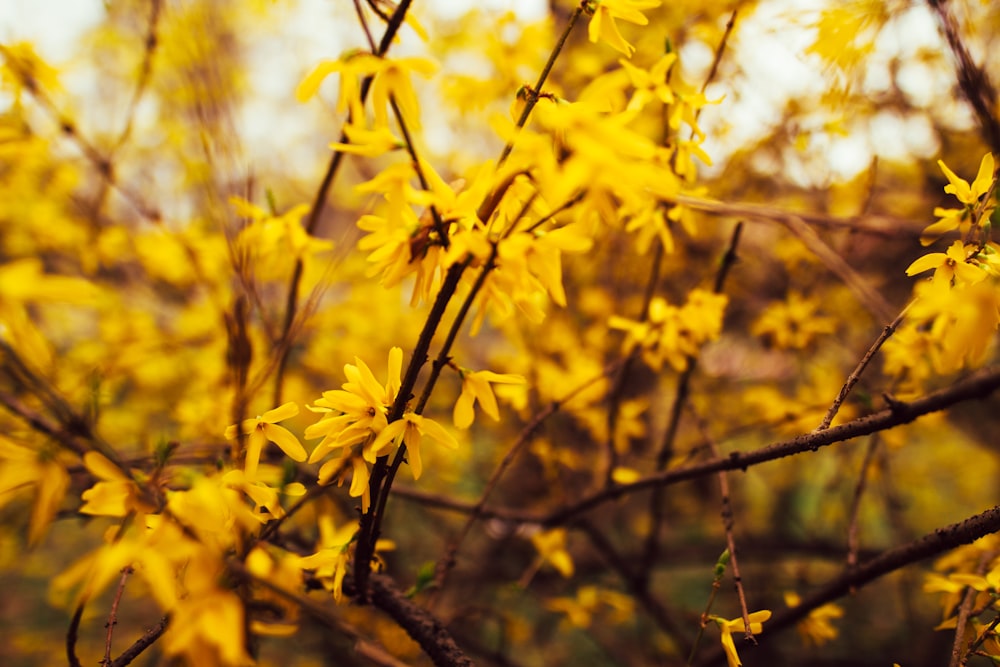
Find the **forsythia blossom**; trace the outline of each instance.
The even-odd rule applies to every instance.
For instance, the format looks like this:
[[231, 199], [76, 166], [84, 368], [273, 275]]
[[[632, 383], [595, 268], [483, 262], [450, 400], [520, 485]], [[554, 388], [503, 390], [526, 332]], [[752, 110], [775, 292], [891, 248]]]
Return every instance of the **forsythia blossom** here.
[[613, 48], [630, 57], [636, 48], [622, 38], [614, 19], [620, 19], [640, 25], [648, 25], [648, 19], [639, 11], [657, 7], [661, 4], [660, 0], [596, 0], [588, 4], [588, 8], [592, 15], [588, 30], [588, 35], [591, 42], [603, 41]]
[[295, 435], [276, 423], [297, 415], [299, 411], [298, 406], [290, 402], [252, 419], [246, 419], [241, 424], [228, 426], [225, 432], [226, 439], [235, 439], [240, 434], [247, 435], [245, 473], [251, 481], [255, 476], [262, 450], [267, 441], [274, 442], [291, 458], [296, 461], [304, 461], [308, 455]]

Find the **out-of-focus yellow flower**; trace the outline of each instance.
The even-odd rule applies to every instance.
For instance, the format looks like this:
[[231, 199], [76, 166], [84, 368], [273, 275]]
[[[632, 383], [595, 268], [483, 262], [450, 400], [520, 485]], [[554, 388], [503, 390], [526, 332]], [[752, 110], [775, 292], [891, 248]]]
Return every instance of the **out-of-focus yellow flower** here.
[[298, 406], [290, 402], [254, 418], [244, 420], [241, 424], [228, 426], [225, 432], [226, 439], [235, 439], [239, 434], [248, 435], [246, 450], [245, 473], [250, 480], [254, 479], [264, 445], [268, 442], [274, 442], [291, 458], [296, 461], [306, 461], [307, 454], [297, 437], [284, 427], [277, 425], [277, 422], [285, 420], [298, 414]]
[[462, 378], [462, 391], [454, 407], [453, 420], [456, 427], [465, 430], [474, 422], [474, 406], [477, 401], [484, 412], [496, 421], [500, 419], [498, 406], [490, 383], [515, 384], [524, 384], [526, 379], [522, 376], [513, 374], [498, 374], [487, 370], [472, 372], [464, 369], [460, 371]]
[[[804, 643], [808, 645], [821, 646], [838, 637], [838, 629], [831, 624], [832, 619], [841, 618], [845, 613], [840, 606], [833, 604], [825, 604], [811, 611], [806, 618], [797, 624], [797, 630]], [[800, 596], [796, 592], [786, 591], [784, 595], [785, 603], [790, 607], [797, 607], [801, 602]]]
[[566, 548], [567, 533], [565, 529], [560, 528], [536, 533], [531, 536], [531, 540], [543, 562], [549, 562], [563, 577], [570, 578], [574, 572], [574, 566], [572, 558]]
[[601, 40], [630, 58], [635, 48], [623, 38], [614, 20], [619, 19], [640, 25], [648, 25], [648, 19], [639, 11], [657, 7], [661, 4], [660, 0], [595, 0], [587, 4], [592, 16], [588, 29], [588, 35], [591, 42], [596, 43]]
[[835, 332], [836, 319], [818, 314], [819, 300], [815, 298], [806, 298], [797, 292], [790, 292], [785, 300], [770, 305], [751, 327], [751, 333], [764, 339], [780, 349], [805, 349], [820, 335]]
[[[942, 160], [937, 162], [950, 183], [944, 187], [945, 192], [952, 194], [963, 204], [962, 208], [955, 209], [935, 208], [933, 213], [940, 219], [923, 230], [920, 241], [924, 245], [928, 245], [944, 234], [955, 229], [968, 228], [969, 224], [975, 222], [972, 218], [974, 209], [980, 205], [980, 200], [992, 187], [995, 175], [995, 162], [992, 153], [986, 153], [982, 158], [977, 176], [971, 185], [965, 180], [957, 176]], [[996, 205], [991, 201], [986, 204], [981, 212], [983, 221], [988, 219]]]

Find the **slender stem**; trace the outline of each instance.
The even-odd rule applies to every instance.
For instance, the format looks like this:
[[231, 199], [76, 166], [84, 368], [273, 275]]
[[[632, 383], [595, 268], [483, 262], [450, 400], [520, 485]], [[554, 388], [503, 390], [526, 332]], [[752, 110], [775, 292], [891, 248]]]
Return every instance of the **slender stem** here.
[[838, 411], [874, 356], [881, 347], [894, 333], [904, 319], [906, 314], [912, 305], [911, 301], [890, 324], [886, 325], [880, 335], [870, 347], [845, 382], [833, 403], [827, 412], [817, 430], [820, 431], [829, 428]]
[[[570, 16], [567, 25], [552, 51], [533, 89], [527, 91], [526, 104], [515, 126], [519, 129], [524, 127], [531, 112], [538, 101], [543, 87], [576, 22], [584, 12], [588, 0], [583, 0]], [[504, 163], [513, 149], [513, 139], [505, 145], [498, 162], [498, 167]]]
[[121, 570], [121, 576], [114, 596], [106, 625], [106, 633], [105, 654], [103, 660], [99, 663], [108, 667], [112, 664], [111, 654], [113, 633], [118, 621], [118, 608], [128, 577], [133, 571], [132, 566], [127, 566]]

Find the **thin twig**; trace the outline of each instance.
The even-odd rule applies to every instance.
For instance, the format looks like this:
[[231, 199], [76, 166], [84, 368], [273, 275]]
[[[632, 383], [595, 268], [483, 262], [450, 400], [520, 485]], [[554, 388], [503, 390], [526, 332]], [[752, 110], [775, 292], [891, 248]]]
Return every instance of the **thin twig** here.
[[790, 215], [783, 221], [786, 226], [820, 261], [850, 289], [861, 304], [878, 320], [889, 321], [893, 319], [894, 308], [876, 291], [846, 262], [842, 256], [831, 248], [800, 216]]
[[116, 659], [111, 663], [110, 667], [125, 667], [162, 636], [169, 624], [170, 616], [164, 615], [157, 624], [148, 630]]
[[117, 589], [113, 599], [106, 625], [106, 637], [104, 657], [99, 664], [109, 667], [112, 663], [111, 654], [113, 633], [118, 621], [118, 608], [128, 577], [133, 571], [132, 566], [127, 566], [121, 570], [121, 575]]
[[945, 0], [927, 0], [930, 6], [938, 16], [942, 30], [958, 65], [957, 72], [960, 89], [976, 115], [983, 137], [995, 155], [1000, 154], [1000, 121], [995, 114], [997, 99], [997, 93], [989, 78], [985, 69], [976, 65], [959, 32], [958, 23], [946, 6]]
[[[534, 107], [539, 100], [544, 85], [575, 24], [585, 10], [588, 0], [582, 0], [570, 16], [567, 25], [552, 51], [534, 87], [527, 91], [527, 97], [525, 106], [516, 124], [516, 128], [520, 129], [524, 127]], [[512, 138], [505, 146], [498, 160], [498, 166], [503, 165], [513, 149], [514, 141]]]
[[[949, 663], [949, 667], [958, 667], [966, 663], [969, 651], [969, 644], [965, 638], [965, 631], [971, 615], [975, 601], [980, 593], [975, 588], [968, 587], [958, 609], [954, 639]], [[977, 574], [982, 575], [991, 560], [995, 557], [996, 553], [988, 552], [981, 556], [976, 570]]]
[[521, 431], [491, 475], [475, 505], [471, 505], [470, 515], [457, 536], [450, 542], [444, 555], [438, 561], [435, 572], [435, 587], [438, 591], [443, 588], [448, 574], [455, 565], [458, 551], [475, 522], [483, 518], [485, 505], [500, 480], [522, 449], [531, 439], [544, 422], [561, 409], [566, 403], [597, 382], [614, 372], [614, 368], [621, 365], [622, 360], [608, 365], [601, 374], [588, 379], [574, 388], [558, 400], [553, 401], [535, 415]]
[[894, 333], [902, 322], [913, 303], [911, 301], [896, 317], [892, 322], [884, 327], [882, 332], [869, 348], [845, 382], [833, 403], [828, 410], [817, 430], [820, 431], [829, 428], [846, 398], [859, 380], [870, 362], [881, 347]]
[[81, 602], [75, 610], [67, 630], [66, 641], [66, 653], [69, 667], [82, 667], [79, 659], [76, 654], [76, 645], [78, 638], [79, 627], [81, 622], [84, 609], [85, 602]]
[[847, 533], [847, 542], [848, 550], [846, 560], [848, 572], [857, 566], [859, 545], [859, 532], [858, 528], [860, 513], [861, 501], [867, 486], [868, 472], [871, 467], [879, 447], [879, 441], [878, 434], [874, 434], [868, 442], [849, 510], [849, 517]]
[[[729, 558], [732, 567], [734, 588], [740, 605], [741, 615], [745, 628], [745, 637], [748, 641], [756, 643], [752, 632], [745, 592], [739, 567], [739, 562], [734, 535], [734, 515], [732, 507], [727, 471], [718, 471], [718, 478], [722, 508], [721, 513]], [[713, 457], [717, 458], [722, 456], [714, 439], [708, 431], [708, 426], [694, 409], [689, 409], [701, 434]]]

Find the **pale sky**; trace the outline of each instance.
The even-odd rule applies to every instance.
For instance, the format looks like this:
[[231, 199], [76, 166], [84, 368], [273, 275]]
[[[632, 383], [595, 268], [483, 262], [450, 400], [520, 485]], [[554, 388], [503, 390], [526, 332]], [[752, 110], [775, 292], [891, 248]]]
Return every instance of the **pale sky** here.
[[[748, 78], [737, 105], [733, 95], [720, 106], [707, 108], [701, 119], [710, 136], [705, 148], [711, 156], [723, 157], [727, 151], [759, 136], [773, 123], [784, 100], [792, 94], [820, 95], [827, 84], [816, 64], [802, 55], [812, 36], [792, 19], [825, 4], [823, 0], [763, 0], [752, 15], [742, 17], [739, 34], [754, 36], [752, 45], [735, 38], [726, 57], [736, 57]], [[345, 46], [330, 43], [334, 12], [343, 9], [343, 0], [297, 0], [273, 40], [261, 39], [250, 56], [254, 91], [241, 119], [244, 141], [251, 150], [265, 156], [297, 143], [316, 119], [290, 97], [298, 78], [321, 59], [336, 57]], [[27, 40], [33, 42], [43, 57], [71, 74], [63, 77], [63, 86], [83, 99], [94, 82], [72, 74], [76, 40], [102, 18], [102, 0], [0, 0], [0, 42]], [[902, 123], [898, 117], [886, 115], [871, 122], [876, 132], [849, 132], [846, 137], [817, 137], [809, 150], [822, 151], [833, 173], [848, 177], [875, 152], [889, 158], [916, 155], [929, 158], [939, 150], [928, 123], [915, 119]], [[888, 53], [904, 54], [941, 44], [937, 30], [924, 5], [904, 10], [880, 38], [880, 49]], [[503, 11], [512, 9], [529, 20], [542, 17], [548, 4], [543, 0], [434, 0], [426, 4], [441, 16], [456, 16], [470, 6]], [[916, 65], [896, 75], [901, 86], [910, 86], [913, 97], [930, 96], [926, 104], [941, 103], [940, 90], [950, 82], [932, 81], [933, 71]], [[886, 58], [874, 58], [870, 76], [873, 87], [889, 75]], [[694, 48], [681, 54], [689, 66], [712, 60], [710, 50]], [[719, 121], [730, 126], [723, 143], [712, 139], [711, 126]], [[806, 166], [798, 178], [804, 186], [811, 177]], [[709, 98], [720, 96], [721, 86], [709, 90]], [[304, 159], [290, 162], [304, 165], [312, 160]]]

